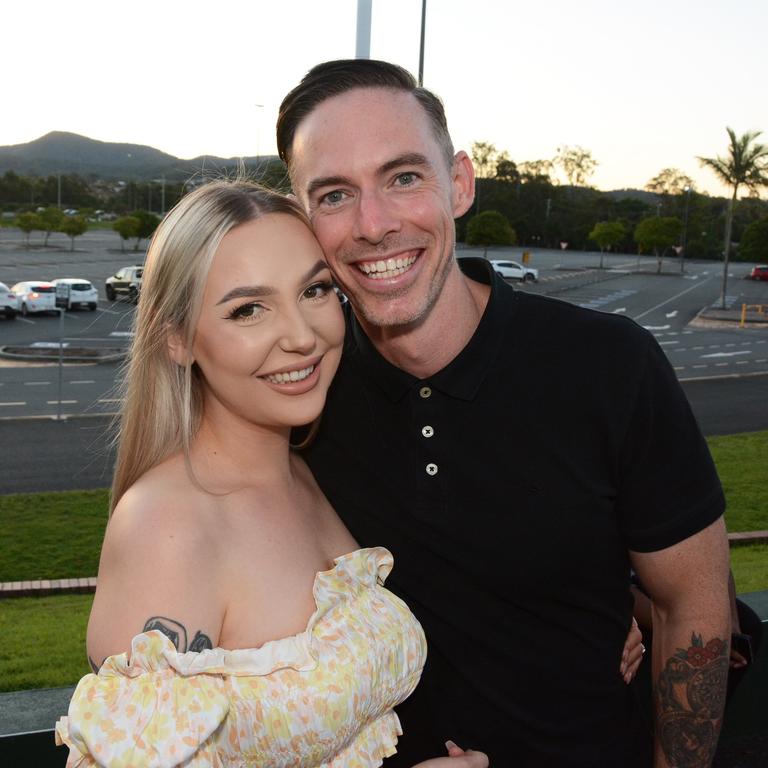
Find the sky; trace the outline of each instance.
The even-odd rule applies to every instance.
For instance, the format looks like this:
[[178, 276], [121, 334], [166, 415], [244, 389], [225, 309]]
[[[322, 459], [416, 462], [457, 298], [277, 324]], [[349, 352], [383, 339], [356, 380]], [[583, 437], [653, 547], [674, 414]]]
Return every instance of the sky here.
[[[599, 189], [641, 188], [664, 167], [676, 167], [693, 178], [697, 189], [714, 194], [724, 193], [710, 172], [699, 167], [696, 157], [726, 153], [728, 125], [737, 131], [762, 130], [768, 143], [768, 100], [765, 96], [766, 53], [759, 41], [768, 24], [768, 0], [539, 0], [427, 0], [424, 84], [443, 98], [455, 146], [469, 151], [473, 141], [489, 141], [517, 162], [553, 158], [559, 145], [582, 146], [600, 163], [590, 182]], [[314, 64], [327, 59], [355, 57], [357, 0], [215, 0], [132, 0], [131, 4], [108, 0], [38, 0], [32, 4], [12, 0], [2, 6], [0, 46], [0, 145], [25, 143], [53, 130], [70, 131], [101, 140], [146, 144], [183, 158], [207, 154], [225, 157], [275, 154], [274, 126], [280, 100]], [[422, 0], [372, 0], [371, 57], [390, 60], [418, 73]]]

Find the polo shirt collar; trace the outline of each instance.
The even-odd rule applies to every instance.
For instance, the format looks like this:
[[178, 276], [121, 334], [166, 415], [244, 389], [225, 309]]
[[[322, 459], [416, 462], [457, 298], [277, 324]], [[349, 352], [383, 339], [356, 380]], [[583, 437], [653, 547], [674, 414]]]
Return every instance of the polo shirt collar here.
[[349, 361], [357, 367], [361, 374], [380, 388], [391, 401], [395, 402], [403, 398], [409, 390], [427, 383], [433, 388], [450, 397], [470, 401], [474, 398], [499, 352], [517, 303], [515, 291], [496, 275], [487, 259], [476, 257], [458, 258], [458, 263], [463, 273], [475, 281], [490, 285], [491, 291], [486, 307], [475, 332], [465, 347], [447, 366], [426, 379], [420, 379], [391, 364], [376, 349], [351, 311], [347, 353]]

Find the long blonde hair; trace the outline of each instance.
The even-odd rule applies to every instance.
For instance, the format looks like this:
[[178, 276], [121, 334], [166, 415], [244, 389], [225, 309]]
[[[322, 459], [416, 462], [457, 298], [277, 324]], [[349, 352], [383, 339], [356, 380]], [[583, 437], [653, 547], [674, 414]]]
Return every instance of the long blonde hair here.
[[201, 377], [194, 364], [177, 365], [168, 354], [168, 335], [174, 332], [191, 349], [197, 324], [204, 287], [213, 257], [223, 238], [233, 228], [271, 213], [286, 213], [310, 226], [303, 209], [292, 199], [249, 181], [218, 181], [206, 184], [187, 195], [170, 211], [157, 228], [147, 254], [139, 303], [134, 323], [134, 336], [125, 366], [121, 393], [123, 401], [116, 438], [118, 449], [110, 503], [110, 515], [126, 490], [146, 472], [180, 449], [188, 456], [190, 444], [200, 424], [203, 402]]

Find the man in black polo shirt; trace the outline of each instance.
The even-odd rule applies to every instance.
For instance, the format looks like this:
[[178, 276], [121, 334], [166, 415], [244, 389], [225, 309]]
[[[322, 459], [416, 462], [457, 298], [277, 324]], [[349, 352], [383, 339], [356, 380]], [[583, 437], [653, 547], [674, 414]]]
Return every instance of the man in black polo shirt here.
[[430, 645], [427, 667], [416, 693], [399, 710], [405, 734], [392, 765], [408, 765], [438, 753], [445, 738], [486, 752], [495, 766], [555, 766], [615, 768], [649, 763], [631, 737], [634, 698], [616, 670], [632, 613], [627, 574], [633, 566], [655, 601], [653, 660], [657, 707], [655, 765], [707, 766], [711, 761], [720, 724], [728, 654], [727, 543], [722, 519], [723, 497], [708, 451], [673, 372], [652, 336], [632, 321], [513, 291], [480, 259], [456, 261], [454, 219], [470, 209], [474, 193], [473, 170], [465, 152], [454, 153], [440, 102], [397, 66], [360, 60], [319, 64], [284, 100], [278, 121], [278, 147], [336, 278], [351, 303], [345, 357], [329, 398], [321, 429], [306, 457], [322, 488], [361, 545], [386, 545], [396, 557], [390, 583], [422, 621]]

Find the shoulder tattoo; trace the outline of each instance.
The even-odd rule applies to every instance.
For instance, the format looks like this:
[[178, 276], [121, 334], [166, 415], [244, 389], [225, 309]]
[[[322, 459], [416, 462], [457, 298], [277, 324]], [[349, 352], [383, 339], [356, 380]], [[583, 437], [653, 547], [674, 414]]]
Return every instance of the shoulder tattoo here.
[[143, 632], [147, 632], [153, 630], [158, 630], [168, 637], [179, 652], [193, 651], [198, 652], [204, 650], [213, 648], [212, 642], [208, 636], [198, 630], [189, 644], [188, 641], [188, 636], [186, 628], [181, 623], [163, 616], [156, 616], [148, 619], [143, 628]]
[[654, 695], [657, 712], [657, 736], [661, 747], [670, 765], [694, 768], [709, 766], [714, 756], [723, 713], [729, 664], [729, 648], [727, 640], [713, 638], [705, 644], [701, 636], [693, 632], [688, 649], [680, 649], [667, 660], [654, 685]]

